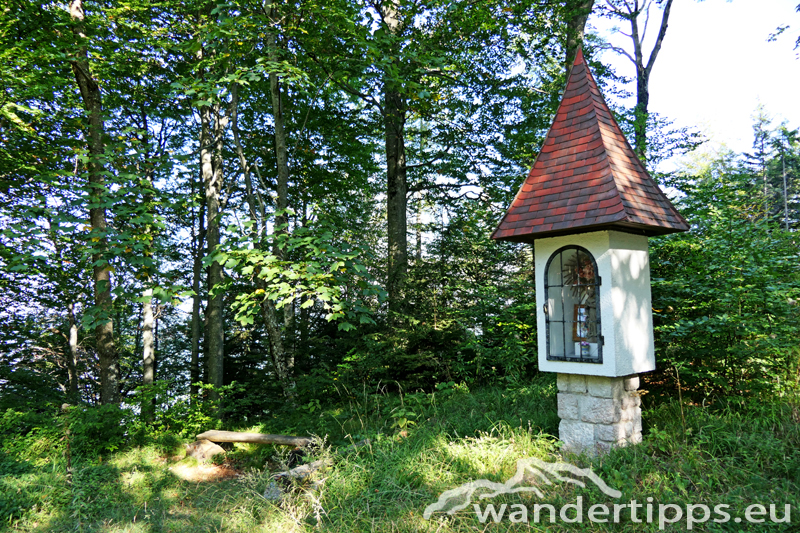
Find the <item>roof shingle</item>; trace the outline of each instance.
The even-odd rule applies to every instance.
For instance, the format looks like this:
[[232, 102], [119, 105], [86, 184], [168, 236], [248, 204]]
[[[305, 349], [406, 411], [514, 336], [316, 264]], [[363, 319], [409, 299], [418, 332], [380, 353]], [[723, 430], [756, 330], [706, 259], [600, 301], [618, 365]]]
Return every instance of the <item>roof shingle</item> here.
[[649, 175], [626, 139], [605, 102], [579, 49], [554, 121], [531, 171], [493, 235], [493, 239], [529, 242], [537, 238], [605, 229], [618, 229], [652, 236], [689, 230], [688, 224]]

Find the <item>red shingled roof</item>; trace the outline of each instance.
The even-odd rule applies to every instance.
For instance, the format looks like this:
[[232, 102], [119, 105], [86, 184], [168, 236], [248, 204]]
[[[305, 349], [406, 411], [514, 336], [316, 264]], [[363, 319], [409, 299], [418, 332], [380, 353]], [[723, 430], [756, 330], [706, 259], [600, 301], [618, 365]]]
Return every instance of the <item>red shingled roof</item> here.
[[657, 235], [689, 230], [689, 226], [648, 174], [627, 141], [604, 100], [579, 49], [566, 89], [554, 121], [531, 171], [493, 235], [494, 239], [529, 242], [537, 238], [605, 229], [616, 229], [648, 235]]

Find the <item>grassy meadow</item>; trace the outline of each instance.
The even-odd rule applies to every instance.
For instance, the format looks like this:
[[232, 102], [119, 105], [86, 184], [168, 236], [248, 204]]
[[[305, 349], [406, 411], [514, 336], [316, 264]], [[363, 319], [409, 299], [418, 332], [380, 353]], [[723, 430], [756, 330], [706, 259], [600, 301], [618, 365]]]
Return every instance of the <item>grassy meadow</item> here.
[[[84, 531], [99, 532], [344, 532], [609, 531], [660, 531], [659, 523], [637, 523], [624, 511], [618, 523], [548, 521], [546, 512], [536, 524], [531, 514], [527, 523], [478, 517], [471, 505], [451, 515], [437, 512], [427, 521], [422, 513], [443, 492], [471, 481], [483, 479], [503, 483], [515, 473], [517, 459], [532, 457], [590, 467], [607, 484], [623, 493], [619, 500], [671, 504], [728, 504], [731, 521], [694, 523], [693, 531], [800, 531], [800, 401], [791, 397], [765, 402], [749, 399], [694, 405], [645, 398], [645, 434], [643, 444], [597, 458], [566, 456], [558, 451], [555, 376], [541, 376], [527, 386], [513, 389], [487, 388], [470, 391], [455, 384], [441, 385], [435, 393], [392, 394], [370, 391], [345, 391], [329, 405], [311, 403], [297, 410], [293, 417], [275, 417], [271, 423], [248, 428], [260, 432], [317, 435], [322, 445], [304, 461], [327, 454], [334, 458], [334, 466], [316, 475], [317, 490], [308, 490], [309, 485], [292, 488], [280, 502], [263, 498], [273, 472], [286, 469], [291, 458], [288, 450], [267, 446], [237, 444], [223, 456], [215, 456], [209, 465], [183, 456], [183, 439], [165, 434], [148, 442], [121, 441], [116, 449], [94, 450], [73, 431], [67, 440], [59, 415], [6, 412], [2, 420], [3, 441], [0, 459], [0, 530], [18, 532]], [[581, 497], [588, 505], [617, 502], [590, 483], [582, 488], [568, 482], [544, 486], [545, 501], [558, 508]], [[778, 518], [784, 518], [784, 504], [791, 505], [791, 523], [735, 523], [750, 504], [778, 504]], [[529, 492], [495, 497], [490, 503], [532, 507], [538, 500]], [[333, 452], [367, 437], [371, 443], [345, 455]], [[686, 531], [686, 520], [664, 525], [665, 531]], [[95, 445], [102, 445], [102, 435], [96, 435]]]

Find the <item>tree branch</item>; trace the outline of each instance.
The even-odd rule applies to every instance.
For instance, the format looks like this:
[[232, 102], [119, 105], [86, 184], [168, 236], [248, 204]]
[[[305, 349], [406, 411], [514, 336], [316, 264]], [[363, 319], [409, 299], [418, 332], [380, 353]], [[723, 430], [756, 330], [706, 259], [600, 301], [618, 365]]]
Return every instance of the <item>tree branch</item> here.
[[425, 190], [441, 190], [454, 189], [464, 187], [470, 185], [461, 183], [457, 184], [438, 183], [438, 184], [429, 185], [419, 184], [412, 187], [408, 187], [407, 193], [419, 192]]
[[323, 70], [334, 83], [346, 92], [360, 98], [364, 101], [378, 109], [382, 116], [385, 114], [382, 105], [373, 97], [361, 92], [354, 88], [346, 82], [337, 79], [333, 77], [333, 73], [328, 70], [318, 59], [313, 53], [307, 51], [307, 55]]
[[477, 191], [479, 192], [468, 190], [461, 194], [456, 196], [452, 196], [451, 198], [456, 199], [462, 199], [466, 198], [466, 199], [475, 201], [478, 200], [483, 200], [488, 201], [492, 199], [486, 194], [482, 191]]
[[313, 105], [316, 101], [322, 88], [332, 77], [332, 74], [329, 74], [323, 83], [319, 86], [315, 95], [308, 109], [302, 126], [300, 130], [297, 135], [297, 139], [295, 144], [294, 151], [296, 152], [298, 148], [299, 142], [301, 139], [307, 123]]
[[442, 158], [443, 154], [447, 154], [452, 147], [452, 144], [443, 150], [439, 152], [439, 154], [430, 159], [426, 161], [414, 164], [404, 166], [405, 170], [418, 168], [423, 167], [429, 165]]
[[648, 0], [645, 3], [643, 9], [645, 13], [645, 20], [641, 34], [641, 38], [642, 42], [644, 42], [647, 31], [649, 23], [650, 13], [650, 8], [653, 3]]
[[665, 34], [666, 34], [671, 7], [673, 0], [667, 0], [663, 15], [659, 32], [656, 42], [652, 51], [645, 70], [646, 75], [649, 76], [657, 56], [660, 50]]
[[607, 44], [600, 45], [599, 48], [604, 49], [611, 50], [623, 55], [627, 57], [630, 61], [636, 65], [636, 61], [627, 51], [620, 47], [615, 46], [609, 43], [605, 43]]

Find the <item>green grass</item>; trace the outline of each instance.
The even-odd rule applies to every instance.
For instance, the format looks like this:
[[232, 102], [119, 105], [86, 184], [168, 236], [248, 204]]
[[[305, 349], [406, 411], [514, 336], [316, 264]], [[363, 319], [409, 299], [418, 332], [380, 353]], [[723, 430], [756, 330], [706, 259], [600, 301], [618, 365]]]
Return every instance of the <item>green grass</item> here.
[[[195, 532], [344, 532], [607, 531], [658, 531], [658, 525], [636, 524], [627, 519], [618, 524], [524, 524], [480, 522], [470, 507], [452, 515], [435, 514], [429, 522], [421, 514], [444, 491], [481, 478], [503, 483], [514, 474], [518, 458], [537, 457], [550, 461], [567, 460], [581, 467], [590, 466], [605, 482], [623, 492], [622, 501], [684, 504], [727, 504], [740, 512], [751, 503], [775, 503], [792, 505], [792, 524], [696, 524], [693, 531], [800, 531], [800, 416], [796, 402], [727, 401], [710, 407], [684, 406], [684, 416], [676, 401], [645, 410], [646, 433], [643, 445], [617, 450], [599, 459], [561, 456], [556, 438], [555, 387], [551, 376], [543, 376], [524, 388], [509, 390], [490, 388], [473, 391], [446, 385], [435, 394], [391, 395], [344, 391], [337, 405], [307, 406], [291, 418], [275, 419], [256, 430], [323, 434], [335, 448], [368, 437], [372, 443], [337, 459], [335, 466], [321, 474], [321, 489], [309, 493], [298, 487], [277, 504], [261, 497], [270, 482], [270, 470], [286, 462], [286, 452], [267, 446], [239, 445], [228, 455], [228, 462], [245, 473], [237, 478], [213, 482], [188, 482], [176, 476], [176, 469], [192, 461], [165, 458], [156, 446], [131, 448], [73, 462], [72, 478], [68, 481], [61, 437], [56, 429], [19, 437], [28, 445], [5, 446], [0, 459], [0, 508], [7, 516], [0, 527], [10, 531]], [[596, 488], [559, 484], [545, 489], [546, 500], [557, 508], [580, 497], [590, 503], [614, 503]], [[533, 505], [537, 500], [524, 493], [495, 497], [491, 503]], [[664, 530], [684, 531], [684, 522]]]

